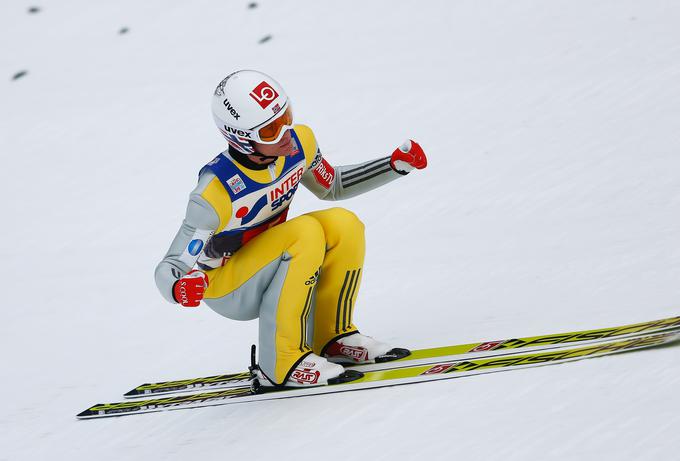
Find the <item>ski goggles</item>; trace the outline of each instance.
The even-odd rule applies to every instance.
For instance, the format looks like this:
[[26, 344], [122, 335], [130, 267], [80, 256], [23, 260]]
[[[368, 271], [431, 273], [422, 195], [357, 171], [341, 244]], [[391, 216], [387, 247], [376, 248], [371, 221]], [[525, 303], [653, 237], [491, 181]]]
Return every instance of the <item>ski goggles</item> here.
[[286, 131], [286, 129], [293, 128], [293, 115], [290, 103], [288, 103], [284, 113], [271, 121], [266, 123], [259, 127], [253, 127], [252, 132], [254, 141], [264, 144], [274, 144], [280, 141]]

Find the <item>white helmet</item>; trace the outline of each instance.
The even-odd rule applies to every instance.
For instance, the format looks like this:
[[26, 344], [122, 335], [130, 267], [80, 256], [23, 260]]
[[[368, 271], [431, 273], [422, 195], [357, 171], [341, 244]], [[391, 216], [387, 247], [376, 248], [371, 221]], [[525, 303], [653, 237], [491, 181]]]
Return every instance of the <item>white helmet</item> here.
[[220, 82], [216, 89], [212, 98], [212, 111], [214, 119], [219, 129], [232, 147], [244, 154], [253, 154], [254, 150], [251, 141], [267, 144], [273, 144], [279, 141], [285, 133], [287, 128], [292, 128], [292, 113], [289, 100], [282, 87], [271, 77], [263, 73], [252, 70], [240, 70], [229, 75]]

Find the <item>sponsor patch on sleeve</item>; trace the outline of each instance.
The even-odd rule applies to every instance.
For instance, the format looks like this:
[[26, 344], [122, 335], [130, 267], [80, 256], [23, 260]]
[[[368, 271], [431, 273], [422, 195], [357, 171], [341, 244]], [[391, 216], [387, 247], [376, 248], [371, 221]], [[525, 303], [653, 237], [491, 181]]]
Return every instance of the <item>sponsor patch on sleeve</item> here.
[[[313, 174], [318, 184], [319, 184], [326, 189], [330, 189], [334, 179], [335, 175], [334, 169], [322, 156], [319, 161], [313, 169]], [[317, 159], [315, 159], [312, 164], [313, 165]]]
[[312, 161], [308, 167], [308, 168], [312, 170], [321, 162], [322, 158], [322, 156], [320, 152], [318, 150]]
[[183, 263], [189, 267], [193, 267], [204, 248], [207, 242], [213, 234], [214, 231], [197, 229], [194, 233], [179, 259]]

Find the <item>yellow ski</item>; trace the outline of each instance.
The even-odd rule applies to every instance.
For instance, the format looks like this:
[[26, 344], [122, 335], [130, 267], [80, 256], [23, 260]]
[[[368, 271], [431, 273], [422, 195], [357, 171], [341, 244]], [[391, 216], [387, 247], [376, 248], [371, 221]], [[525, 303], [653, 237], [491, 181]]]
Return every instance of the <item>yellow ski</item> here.
[[[458, 360], [482, 357], [496, 357], [519, 353], [525, 350], [538, 351], [565, 347], [581, 344], [592, 344], [617, 338], [633, 337], [637, 335], [665, 331], [680, 327], [680, 316], [621, 326], [554, 334], [499, 340], [488, 340], [474, 343], [413, 350], [411, 355], [402, 359], [388, 362], [357, 366], [345, 366], [358, 371], [371, 371], [398, 368], [447, 360]], [[142, 398], [173, 393], [205, 391], [227, 388], [249, 386], [250, 374], [247, 370], [242, 372], [162, 382], [142, 384], [124, 394], [124, 398]]]
[[680, 340], [680, 331], [673, 330], [668, 332], [643, 335], [631, 338], [614, 340], [592, 345], [499, 357], [469, 359], [458, 361], [444, 361], [426, 365], [411, 366], [395, 369], [366, 372], [363, 377], [347, 383], [315, 387], [275, 390], [260, 394], [254, 393], [246, 387], [148, 400], [139, 400], [102, 404], [97, 404], [78, 414], [77, 418], [86, 419], [135, 414], [168, 410], [220, 405], [243, 402], [289, 398], [408, 384], [512, 370], [569, 362], [577, 360], [654, 347]]

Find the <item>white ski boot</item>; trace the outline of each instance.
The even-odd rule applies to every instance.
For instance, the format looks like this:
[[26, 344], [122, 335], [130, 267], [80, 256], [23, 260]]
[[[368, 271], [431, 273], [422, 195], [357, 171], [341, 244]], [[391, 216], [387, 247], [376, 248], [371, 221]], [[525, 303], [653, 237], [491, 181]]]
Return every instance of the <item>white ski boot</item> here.
[[400, 359], [410, 355], [410, 351], [406, 349], [396, 348], [356, 332], [350, 335], [339, 338], [328, 346], [325, 351], [325, 357], [330, 361], [335, 363], [358, 364], [365, 364], [390, 361]]
[[340, 365], [330, 362], [325, 358], [319, 356], [311, 352], [300, 362], [290, 374], [289, 378], [282, 384], [277, 386], [258, 368], [254, 372], [260, 391], [265, 392], [269, 389], [285, 387], [309, 387], [346, 382], [360, 378], [363, 374], [356, 371], [347, 371]]

